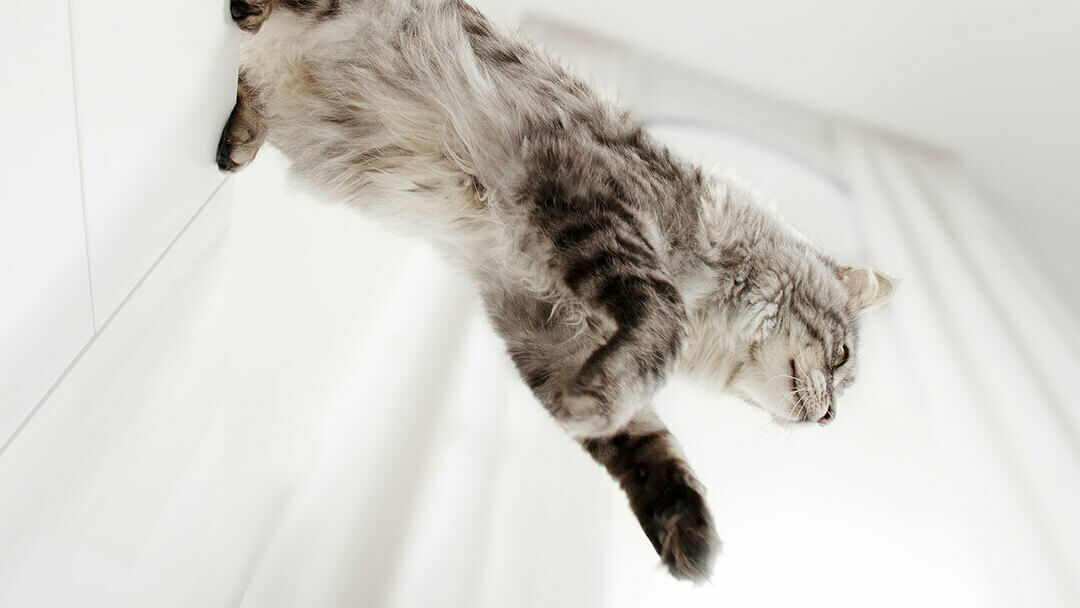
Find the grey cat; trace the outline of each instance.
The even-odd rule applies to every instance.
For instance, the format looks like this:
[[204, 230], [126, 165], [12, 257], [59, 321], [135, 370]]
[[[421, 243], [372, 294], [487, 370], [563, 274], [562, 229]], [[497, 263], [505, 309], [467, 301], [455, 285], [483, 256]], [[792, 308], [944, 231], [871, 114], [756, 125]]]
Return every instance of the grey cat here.
[[835, 417], [835, 397], [854, 379], [857, 315], [888, 300], [893, 282], [874, 270], [838, 266], [767, 209], [737, 179], [685, 163], [656, 142], [623, 110], [514, 33], [495, 26], [461, 0], [231, 0], [232, 16], [245, 32], [237, 101], [219, 145], [218, 165], [233, 172], [250, 162], [266, 138], [290, 157], [294, 174], [324, 198], [356, 205], [402, 230], [427, 237], [474, 276], [492, 321], [526, 383], [559, 423], [620, 483], [643, 530], [673, 575], [698, 581], [707, 577], [720, 544], [700, 484], [673, 437], [651, 408], [651, 398], [676, 369], [738, 395], [784, 422], [826, 423]]

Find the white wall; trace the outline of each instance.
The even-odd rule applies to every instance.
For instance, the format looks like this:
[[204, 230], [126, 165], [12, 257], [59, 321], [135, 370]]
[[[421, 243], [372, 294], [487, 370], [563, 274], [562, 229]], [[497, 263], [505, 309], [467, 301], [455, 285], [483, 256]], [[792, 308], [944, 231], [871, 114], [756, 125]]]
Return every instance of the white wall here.
[[0, 26], [0, 130], [5, 136], [0, 158], [0, 452], [77, 356], [103, 329], [189, 221], [226, 180], [214, 166], [215, 144], [234, 101], [239, 34], [228, 15], [228, 3], [219, 0], [174, 4], [149, 3], [132, 0], [53, 0], [8, 6]]
[[687, 64], [750, 89], [876, 125], [957, 151], [1000, 206], [1028, 247], [1056, 278], [1058, 284], [1080, 313], [1080, 276], [1069, 268], [1078, 251], [1073, 236], [1080, 227], [1080, 108], [1080, 36], [1075, 35], [1080, 18], [1080, 3], [1067, 0], [1041, 0], [1033, 2], [967, 0], [898, 2], [845, 0], [680, 0], [479, 0], [490, 13], [511, 23], [527, 12], [561, 19]]
[[[0, 130], [5, 140], [0, 149], [0, 447], [93, 334], [80, 182], [67, 7], [63, 0], [16, 4], [5, 9], [5, 17], [0, 22]], [[24, 61], [25, 57], [37, 57], [39, 61]]]
[[97, 328], [101, 327], [185, 223], [225, 179], [212, 162], [219, 134], [235, 99], [236, 65], [239, 38], [226, 14], [227, 2], [206, 1], [163, 4], [136, 0], [72, 0], [72, 27], [90, 263]]
[[233, 606], [251, 545], [228, 543], [240, 531], [221, 506], [240, 503], [225, 482], [226, 372], [225, 250], [232, 185], [214, 166], [215, 144], [234, 101], [239, 33], [228, 16], [227, 2], [152, 3], [123, 0], [52, 0], [6, 4], [0, 26], [0, 195], [0, 514], [0, 606]]

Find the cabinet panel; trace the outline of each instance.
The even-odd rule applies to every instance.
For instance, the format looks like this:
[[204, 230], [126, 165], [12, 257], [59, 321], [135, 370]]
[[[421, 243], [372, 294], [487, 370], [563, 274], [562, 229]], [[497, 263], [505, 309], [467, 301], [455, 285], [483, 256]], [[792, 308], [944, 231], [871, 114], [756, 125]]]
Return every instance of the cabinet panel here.
[[99, 327], [123, 300], [182, 227], [223, 180], [213, 163], [217, 139], [234, 101], [239, 33], [228, 16], [227, 1], [215, 0], [192, 2], [146, 2], [142, 0], [72, 0], [72, 27], [91, 272], [96, 318]]
[[6, 3], [0, 25], [0, 130], [5, 142], [0, 148], [0, 446], [4, 443], [93, 334], [80, 187], [67, 6], [65, 0]]

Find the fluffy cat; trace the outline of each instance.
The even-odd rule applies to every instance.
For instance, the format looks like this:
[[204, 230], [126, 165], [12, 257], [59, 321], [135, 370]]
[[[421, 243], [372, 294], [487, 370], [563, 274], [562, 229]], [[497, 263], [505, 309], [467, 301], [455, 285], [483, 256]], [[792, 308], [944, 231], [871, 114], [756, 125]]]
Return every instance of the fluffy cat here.
[[237, 103], [221, 137], [217, 164], [232, 172], [249, 163], [267, 138], [291, 159], [294, 175], [326, 199], [357, 205], [401, 229], [428, 238], [469, 271], [481, 292], [488, 313], [526, 383], [559, 423], [620, 483], [647, 537], [675, 577], [706, 579], [720, 544], [700, 484], [670, 433], [650, 406], [651, 398], [673, 371], [683, 371], [762, 408], [779, 421], [825, 423], [835, 418], [835, 398], [854, 378], [857, 315], [889, 299], [892, 281], [872, 269], [840, 267], [786, 225], [732, 177], [711, 173], [677, 158], [651, 138], [629, 115], [516, 34], [495, 26], [462, 0], [231, 0], [233, 20], [245, 31]]

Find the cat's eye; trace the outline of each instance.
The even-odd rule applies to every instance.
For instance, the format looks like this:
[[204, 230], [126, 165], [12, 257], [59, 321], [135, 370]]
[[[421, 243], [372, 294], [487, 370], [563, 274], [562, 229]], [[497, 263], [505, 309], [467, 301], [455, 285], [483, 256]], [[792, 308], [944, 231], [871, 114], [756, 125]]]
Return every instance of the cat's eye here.
[[848, 347], [845, 343], [838, 352], [832, 363], [833, 369], [837, 369], [848, 361], [849, 353]]

